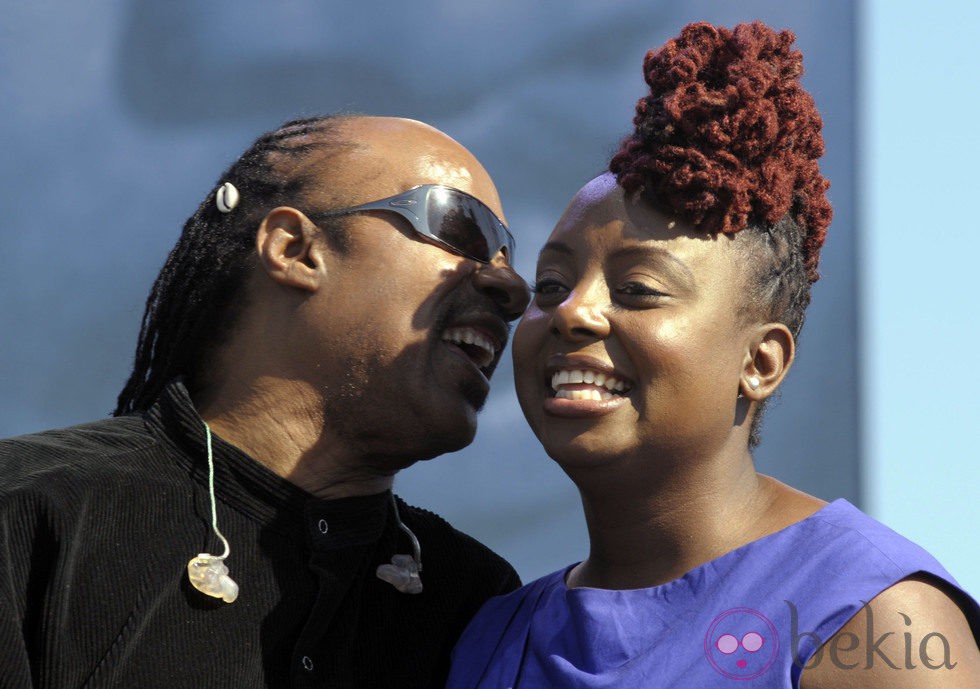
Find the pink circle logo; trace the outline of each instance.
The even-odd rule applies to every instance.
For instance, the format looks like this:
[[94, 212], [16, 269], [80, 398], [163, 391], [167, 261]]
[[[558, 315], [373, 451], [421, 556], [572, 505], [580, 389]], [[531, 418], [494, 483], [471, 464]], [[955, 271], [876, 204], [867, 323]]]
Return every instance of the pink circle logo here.
[[704, 648], [706, 657], [716, 671], [729, 679], [744, 680], [752, 679], [764, 673], [775, 661], [779, 645], [778, 635], [772, 622], [758, 611], [748, 608], [733, 608], [723, 612], [714, 619], [704, 638]]

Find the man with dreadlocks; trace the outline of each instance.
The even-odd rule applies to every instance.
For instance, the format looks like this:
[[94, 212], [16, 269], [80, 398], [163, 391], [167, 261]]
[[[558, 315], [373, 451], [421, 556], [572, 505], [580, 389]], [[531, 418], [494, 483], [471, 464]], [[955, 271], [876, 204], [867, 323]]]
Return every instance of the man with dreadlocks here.
[[406, 505], [390, 491], [399, 469], [469, 444], [511, 322], [528, 304], [527, 287], [510, 265], [513, 245], [492, 180], [476, 159], [455, 141], [425, 124], [395, 118], [325, 117], [291, 122], [262, 137], [227, 170], [186, 225], [149, 295], [131, 377], [119, 397], [115, 419], [0, 442], [0, 687], [439, 687], [446, 679], [449, 652], [468, 619], [486, 599], [517, 587], [517, 574], [503, 560], [431, 513]]
[[454, 652], [450, 689], [592, 689], [760, 687], [775, 689], [894, 689], [898, 687], [976, 689], [980, 663], [974, 633], [980, 631], [980, 609], [935, 558], [841, 499], [827, 503], [757, 472], [752, 459], [763, 402], [777, 390], [791, 366], [831, 212], [817, 160], [823, 153], [820, 116], [800, 81], [803, 60], [792, 35], [755, 22], [727, 29], [699, 22], [645, 57], [644, 74], [650, 89], [637, 103], [634, 128], [610, 162], [610, 171], [589, 182], [573, 199], [539, 255], [533, 302], [516, 328], [513, 346], [517, 395], [533, 431], [580, 491], [591, 545], [586, 558], [486, 604], [471, 622]]

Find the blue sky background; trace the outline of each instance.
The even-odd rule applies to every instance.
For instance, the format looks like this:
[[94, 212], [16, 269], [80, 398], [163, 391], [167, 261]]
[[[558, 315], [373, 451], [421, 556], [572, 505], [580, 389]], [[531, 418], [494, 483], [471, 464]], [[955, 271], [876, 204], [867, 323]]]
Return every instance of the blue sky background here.
[[980, 384], [978, 283], [980, 252], [980, 222], [977, 218], [980, 92], [980, 2], [949, 0], [925, 3], [902, 0], [871, 0], [866, 7], [860, 42], [864, 74], [861, 99], [859, 211], [865, 231], [861, 238], [863, 423], [865, 443], [865, 507], [895, 529], [928, 547], [975, 596], [980, 595], [980, 509]]

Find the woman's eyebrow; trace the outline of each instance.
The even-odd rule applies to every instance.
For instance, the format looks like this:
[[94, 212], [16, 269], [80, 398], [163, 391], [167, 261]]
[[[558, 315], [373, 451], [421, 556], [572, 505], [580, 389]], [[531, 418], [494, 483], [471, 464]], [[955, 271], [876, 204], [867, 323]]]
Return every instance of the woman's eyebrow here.
[[539, 253], [540, 254], [547, 252], [555, 252], [570, 256], [574, 255], [573, 250], [567, 245], [563, 243], [555, 241], [550, 241], [543, 245]]
[[646, 245], [637, 245], [622, 248], [613, 252], [612, 258], [633, 258], [648, 262], [652, 261], [688, 285], [693, 287], [696, 283], [694, 275], [690, 268], [684, 261], [668, 250], [658, 246]]

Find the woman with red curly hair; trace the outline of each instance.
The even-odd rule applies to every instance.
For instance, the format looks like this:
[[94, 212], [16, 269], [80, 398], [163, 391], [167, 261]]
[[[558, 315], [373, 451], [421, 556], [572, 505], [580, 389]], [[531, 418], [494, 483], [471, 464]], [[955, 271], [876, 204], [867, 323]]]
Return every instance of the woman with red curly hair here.
[[754, 687], [977, 687], [980, 668], [978, 605], [929, 554], [840, 499], [829, 504], [756, 472], [752, 458], [764, 405], [790, 369], [832, 211], [817, 161], [823, 152], [820, 115], [799, 81], [803, 64], [792, 34], [755, 23], [728, 29], [694, 23], [645, 59], [644, 74], [651, 91], [636, 104], [635, 129], [611, 160], [610, 172], [591, 181], [575, 196], [539, 256], [534, 299], [513, 338], [516, 385], [523, 412], [547, 451], [579, 487], [590, 537], [588, 558], [485, 605], [457, 646], [449, 687], [468, 687], [721, 687], [739, 679]]

